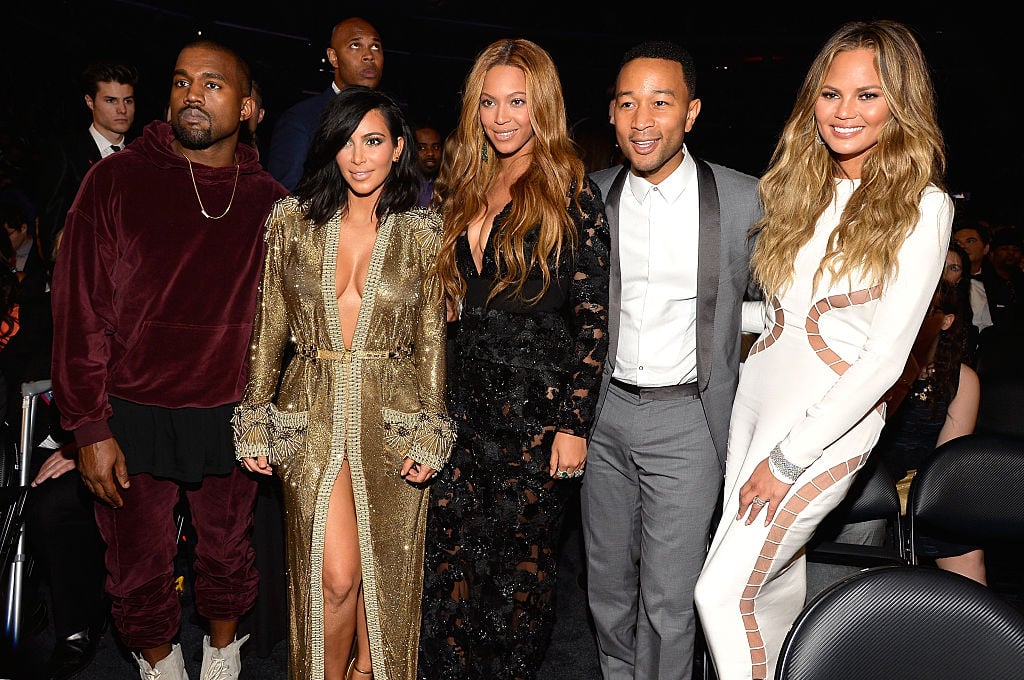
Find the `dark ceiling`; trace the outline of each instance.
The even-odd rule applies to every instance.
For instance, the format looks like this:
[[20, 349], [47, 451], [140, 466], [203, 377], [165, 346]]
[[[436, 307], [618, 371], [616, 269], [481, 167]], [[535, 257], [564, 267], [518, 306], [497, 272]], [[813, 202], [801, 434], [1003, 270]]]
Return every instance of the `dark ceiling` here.
[[498, 3], [433, 0], [364, 3], [292, 2], [169, 2], [20, 0], [18, 11], [2, 20], [3, 117], [31, 133], [88, 120], [76, 80], [84, 64], [103, 57], [134, 62], [141, 70], [137, 122], [162, 116], [170, 74], [178, 48], [201, 33], [235, 46], [249, 61], [264, 88], [268, 112], [264, 136], [269, 136], [276, 114], [297, 100], [323, 89], [331, 78], [323, 57], [331, 26], [342, 18], [357, 14], [370, 20], [383, 35], [386, 71], [381, 86], [402, 97], [411, 113], [450, 125], [457, 112], [459, 87], [477, 51], [501, 37], [529, 37], [550, 51], [562, 76], [570, 121], [606, 115], [607, 91], [623, 50], [645, 38], [677, 40], [693, 52], [698, 64], [698, 92], [704, 108], [687, 142], [701, 156], [756, 174], [763, 171], [804, 72], [816, 49], [843, 20], [884, 16], [904, 21], [916, 31], [933, 69], [950, 160], [949, 189], [972, 195], [972, 204], [994, 213], [992, 219], [1019, 222], [1019, 202], [1009, 198], [1021, 185], [1022, 145], [1010, 139], [1020, 80], [1010, 49], [1016, 47], [1008, 15], [981, 11], [970, 14], [928, 6], [923, 11], [845, 12], [813, 4], [762, 3], [763, 9], [744, 8], [744, 3], [694, 8], [666, 0], [645, 3], [539, 0]]

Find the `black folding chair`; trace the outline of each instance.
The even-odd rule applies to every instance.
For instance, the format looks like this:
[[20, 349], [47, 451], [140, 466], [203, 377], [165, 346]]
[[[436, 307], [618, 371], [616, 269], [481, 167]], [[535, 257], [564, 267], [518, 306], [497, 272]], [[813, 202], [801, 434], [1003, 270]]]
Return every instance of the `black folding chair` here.
[[1024, 613], [991, 590], [963, 576], [931, 567], [903, 565], [871, 567], [828, 587], [806, 606], [789, 630], [780, 653], [774, 680], [862, 680], [866, 678], [890, 678], [904, 680], [970, 680], [1020, 677], [1024, 649]]
[[21, 641], [22, 609], [25, 583], [30, 561], [26, 546], [25, 526], [22, 515], [29, 488], [29, 473], [31, 462], [31, 453], [34, 446], [34, 432], [37, 409], [40, 398], [52, 398], [52, 387], [50, 379], [22, 384], [22, 418], [19, 441], [13, 452], [8, 483], [4, 488], [5, 513], [0, 544], [3, 548], [4, 620], [3, 628], [5, 648], [16, 651]]
[[[909, 564], [909, 557], [905, 552], [901, 515], [901, 505], [895, 478], [885, 463], [877, 458], [870, 458], [858, 475], [845, 498], [822, 522], [817, 533], [808, 544], [806, 553], [807, 561], [851, 566], [863, 568], [885, 565]], [[830, 534], [839, 531], [845, 524], [863, 522], [870, 520], [885, 520], [890, 537], [880, 546], [845, 543], [833, 540]]]
[[909, 555], [913, 564], [919, 564], [918, 537], [923, 534], [969, 545], [1024, 543], [1024, 507], [1019, 500], [1024, 484], [1024, 437], [1000, 434], [973, 433], [953, 439], [936, 448], [933, 454], [917, 471], [911, 483], [908, 501], [907, 518]]

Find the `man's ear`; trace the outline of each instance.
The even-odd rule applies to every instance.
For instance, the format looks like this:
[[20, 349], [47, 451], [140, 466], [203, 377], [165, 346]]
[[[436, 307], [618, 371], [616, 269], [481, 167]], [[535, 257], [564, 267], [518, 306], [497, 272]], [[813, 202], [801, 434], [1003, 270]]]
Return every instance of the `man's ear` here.
[[240, 113], [240, 120], [243, 121], [249, 120], [254, 115], [255, 109], [255, 100], [249, 96], [243, 97]]
[[701, 100], [698, 98], [690, 101], [687, 110], [687, 115], [686, 115], [684, 131], [686, 132], [690, 132], [701, 110]]
[[87, 94], [83, 96], [86, 104], [90, 111], [94, 110], [94, 101], [91, 95]]

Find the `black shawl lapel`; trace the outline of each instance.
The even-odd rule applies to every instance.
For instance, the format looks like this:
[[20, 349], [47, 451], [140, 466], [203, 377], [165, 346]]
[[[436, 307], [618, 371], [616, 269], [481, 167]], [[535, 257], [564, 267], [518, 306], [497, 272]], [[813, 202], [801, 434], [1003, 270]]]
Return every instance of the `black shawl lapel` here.
[[713, 335], [720, 273], [720, 249], [721, 229], [719, 196], [713, 171], [705, 161], [694, 157], [697, 169], [699, 196], [698, 275], [697, 292], [697, 374], [699, 391], [705, 390], [710, 380], [714, 339]]

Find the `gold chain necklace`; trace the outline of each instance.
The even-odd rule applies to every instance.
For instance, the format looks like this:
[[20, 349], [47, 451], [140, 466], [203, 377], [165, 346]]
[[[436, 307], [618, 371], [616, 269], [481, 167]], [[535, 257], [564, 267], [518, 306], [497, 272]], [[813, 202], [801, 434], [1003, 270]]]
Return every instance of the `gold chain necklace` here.
[[239, 179], [240, 169], [240, 165], [236, 163], [236, 175], [232, 192], [229, 202], [224, 212], [218, 216], [212, 216], [206, 211], [200, 196], [194, 174], [191, 162], [185, 154], [181, 154], [188, 164], [189, 170], [195, 193], [203, 216], [208, 219], [218, 220], [226, 216], [232, 206]]

